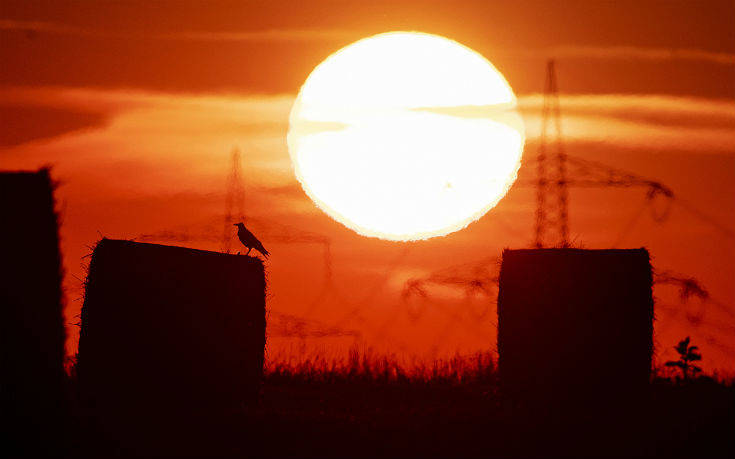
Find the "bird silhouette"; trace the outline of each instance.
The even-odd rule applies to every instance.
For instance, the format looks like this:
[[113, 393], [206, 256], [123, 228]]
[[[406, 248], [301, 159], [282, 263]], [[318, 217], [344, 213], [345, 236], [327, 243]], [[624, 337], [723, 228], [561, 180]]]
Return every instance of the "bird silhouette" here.
[[247, 256], [253, 248], [254, 249], [262, 253], [265, 258], [268, 258], [269, 253], [262, 244], [253, 233], [248, 230], [242, 222], [232, 225], [238, 227], [238, 236], [243, 245], [248, 248]]

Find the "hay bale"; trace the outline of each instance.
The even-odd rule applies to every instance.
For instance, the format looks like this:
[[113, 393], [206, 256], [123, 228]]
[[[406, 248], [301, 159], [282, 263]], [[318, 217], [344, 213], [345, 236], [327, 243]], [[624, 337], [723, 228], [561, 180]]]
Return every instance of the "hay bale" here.
[[611, 401], [628, 398], [645, 390], [649, 382], [652, 353], [652, 324], [653, 316], [652, 275], [648, 252], [644, 249], [622, 250], [533, 249], [529, 250], [507, 250], [503, 252], [498, 299], [498, 330], [499, 372], [503, 387], [508, 392], [518, 397], [540, 401], [556, 400], [564, 403], [597, 399]]
[[62, 276], [56, 215], [54, 209], [53, 184], [48, 170], [42, 169], [37, 172], [0, 172], [0, 213], [2, 220], [0, 227], [0, 262], [2, 266], [0, 280], [0, 416], [7, 439], [2, 442], [6, 451], [17, 446], [30, 456], [34, 450], [46, 448], [50, 451], [58, 447], [64, 404], [64, 351], [65, 333], [62, 309]]
[[265, 339], [265, 277], [262, 262], [255, 258], [185, 248], [118, 240], [103, 239], [97, 244], [91, 259], [83, 308], [78, 360], [78, 376], [85, 400], [89, 401], [103, 429], [113, 431], [118, 438], [127, 438], [132, 430], [144, 430], [146, 426], [162, 432], [162, 426], [183, 425], [193, 422], [209, 422], [211, 416], [238, 409], [257, 394], [262, 373]]

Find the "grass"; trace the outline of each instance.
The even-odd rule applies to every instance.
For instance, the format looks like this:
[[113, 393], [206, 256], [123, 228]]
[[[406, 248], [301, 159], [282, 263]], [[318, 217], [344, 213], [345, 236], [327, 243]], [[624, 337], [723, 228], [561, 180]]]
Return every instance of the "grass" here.
[[329, 359], [319, 355], [306, 356], [299, 358], [279, 356], [266, 362], [264, 369], [265, 384], [294, 383], [298, 381], [313, 383], [334, 383], [341, 382], [383, 384], [432, 384], [436, 385], [485, 384], [495, 384], [496, 380], [495, 362], [491, 352], [480, 352], [469, 355], [457, 354], [449, 358], [430, 361], [417, 359], [405, 360], [393, 355], [381, 355], [368, 348], [361, 351], [359, 347], [352, 347], [347, 358]]
[[731, 457], [735, 450], [735, 387], [732, 379], [701, 377], [687, 381], [677, 379], [664, 368], [655, 370], [647, 399], [610, 409], [604, 402], [574, 410], [561, 406], [526, 406], [507, 399], [498, 388], [498, 378], [492, 353], [458, 355], [435, 361], [405, 360], [354, 347], [347, 358], [337, 360], [314, 354], [301, 357], [273, 356], [267, 361], [258, 401], [254, 405], [203, 418], [195, 425], [176, 423], [175, 418], [151, 431], [151, 443], [130, 444], [130, 437], [113, 434], [112, 442], [102, 443], [94, 425], [85, 424], [86, 413], [76, 412], [69, 437], [77, 439], [68, 456], [99, 457], [113, 455], [126, 457], [158, 455], [196, 457], [588, 457]]
[[614, 407], [602, 402], [609, 394], [599, 393], [599, 403], [574, 408], [551, 403], [547, 406], [524, 405], [506, 398], [498, 387], [498, 377], [492, 353], [459, 355], [432, 362], [402, 361], [396, 357], [354, 348], [346, 359], [329, 359], [314, 355], [301, 358], [275, 358], [267, 362], [259, 403], [248, 410], [248, 422], [259, 426], [257, 438], [261, 441], [258, 455], [276, 457], [379, 457], [547, 457], [551, 456], [606, 457], [632, 456], [649, 457], [728, 457], [735, 449], [731, 433], [735, 428], [735, 389], [732, 379], [705, 376], [689, 381], [678, 379], [664, 367], [654, 371], [649, 393], [644, 400], [635, 399]]

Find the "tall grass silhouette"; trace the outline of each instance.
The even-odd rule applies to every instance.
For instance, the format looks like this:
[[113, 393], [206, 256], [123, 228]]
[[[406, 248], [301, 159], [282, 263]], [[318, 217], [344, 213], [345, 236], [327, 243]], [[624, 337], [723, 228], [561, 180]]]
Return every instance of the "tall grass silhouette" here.
[[457, 354], [447, 358], [434, 360], [412, 359], [401, 359], [394, 355], [380, 354], [369, 348], [354, 346], [350, 349], [348, 358], [329, 359], [317, 354], [298, 357], [279, 356], [266, 362], [264, 369], [266, 382], [288, 381], [294, 383], [298, 381], [311, 383], [340, 382], [375, 384], [428, 384], [439, 385], [496, 384], [495, 361], [491, 352], [479, 352], [467, 355]]

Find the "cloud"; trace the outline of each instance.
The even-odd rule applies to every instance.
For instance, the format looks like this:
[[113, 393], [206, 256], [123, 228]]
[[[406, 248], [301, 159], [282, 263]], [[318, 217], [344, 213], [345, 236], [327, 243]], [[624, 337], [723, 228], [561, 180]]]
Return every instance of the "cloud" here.
[[[663, 96], [625, 95], [610, 95], [561, 96], [562, 130], [565, 141], [591, 142], [608, 144], [631, 149], [654, 151], [684, 151], [702, 154], [734, 154], [735, 148], [735, 103], [715, 100]], [[534, 139], [540, 137], [542, 120], [541, 108], [543, 100], [540, 95], [519, 98], [519, 106], [524, 116], [527, 139]]]
[[41, 33], [48, 34], [85, 37], [130, 38], [181, 41], [212, 42], [274, 42], [337, 41], [356, 38], [355, 33], [344, 30], [335, 29], [329, 30], [303, 29], [278, 29], [231, 31], [183, 31], [171, 33], [148, 33], [136, 30], [114, 32], [110, 31], [91, 28], [83, 28], [51, 22], [12, 20], [2, 19], [0, 23], [0, 30], [22, 32], [32, 35]]
[[[653, 95], [602, 94], [596, 95], [578, 95], [562, 94], [559, 99], [563, 115], [597, 117], [608, 117], [635, 122], [660, 125], [735, 129], [735, 102], [730, 101], [685, 97]], [[518, 101], [519, 109], [526, 115], [540, 115], [543, 107], [543, 96], [539, 94], [521, 96]]]
[[102, 128], [108, 122], [108, 117], [99, 113], [53, 107], [26, 105], [10, 105], [0, 104], [0, 123], [3, 127], [0, 131], [0, 148], [17, 146], [28, 142], [52, 138], [85, 129]]
[[269, 30], [253, 31], [217, 32], [181, 32], [166, 34], [159, 34], [154, 36], [155, 38], [172, 40], [195, 41], [232, 41], [236, 42], [261, 41], [267, 42], [278, 41], [294, 42], [307, 41], [338, 41], [348, 39], [354, 39], [356, 35], [352, 32], [340, 30], [320, 30], [298, 29], [267, 29]]
[[267, 121], [287, 121], [289, 112], [295, 96], [290, 94], [274, 94], [270, 95], [231, 93], [203, 94], [170, 93], [154, 91], [118, 89], [101, 89], [77, 87], [42, 86], [44, 87], [10, 87], [0, 89], [0, 96], [4, 103], [25, 104], [84, 109], [109, 112], [120, 112], [143, 108], [157, 108], [227, 110], [239, 110], [258, 113], [256, 122]]
[[[0, 19], [0, 30], [20, 32], [30, 34], [49, 34], [88, 37], [130, 38], [204, 42], [296, 42], [353, 40], [360, 37], [355, 32], [344, 29], [321, 29], [279, 28], [259, 30], [211, 31], [198, 31], [194, 30], [165, 33], [152, 33], [139, 30], [115, 31], [79, 27], [53, 22]], [[509, 50], [503, 54], [515, 57], [570, 59], [673, 61], [706, 62], [723, 65], [735, 65], [735, 54], [692, 48], [662, 48], [627, 46], [589, 46], [569, 45], [533, 50], [523, 49]]]
[[[608, 94], [580, 95], [559, 95], [562, 118], [562, 133], [566, 142], [587, 142], [604, 143], [634, 149], [660, 150], [664, 149], [702, 153], [730, 154], [735, 153], [735, 102], [728, 101], [676, 96]], [[543, 111], [543, 95], [532, 94], [518, 97], [518, 109], [523, 118], [527, 141], [534, 141], [540, 137]], [[505, 112], [494, 106], [457, 106], [453, 107], [426, 107], [420, 109], [447, 116], [498, 121]]]
[[0, 19], [0, 30], [24, 32], [29, 33], [45, 33], [71, 35], [90, 35], [90, 32], [83, 29], [67, 25], [41, 21], [28, 21], [16, 20]]
[[735, 65], [735, 54], [720, 52], [715, 52], [692, 48], [650, 48], [626, 46], [599, 47], [591, 46], [562, 46], [550, 49], [548, 55], [561, 59], [585, 59], [608, 60], [636, 60], [659, 61], [681, 61], [706, 62], [723, 65]]
[[529, 49], [510, 49], [495, 54], [510, 57], [537, 59], [573, 60], [622, 60], [663, 62], [667, 61], [678, 62], [703, 62], [727, 66], [735, 65], [735, 54], [731, 53], [712, 51], [694, 48], [663, 48], [628, 46], [588, 46], [570, 45], [545, 48]]
[[[290, 209], [310, 210], [312, 206], [294, 181], [286, 140], [294, 95], [200, 94], [173, 94], [160, 92], [45, 87], [41, 88], [12, 88], [0, 90], [0, 98], [15, 107], [53, 108], [49, 113], [98, 113], [100, 122], [81, 130], [61, 130], [69, 135], [55, 137], [31, 151], [21, 151], [19, 146], [7, 148], [3, 154], [8, 161], [12, 154], [27, 163], [37, 156], [39, 164], [63, 158], [65, 164], [94, 177], [112, 160], [119, 166], [121, 161], [134, 162], [136, 174], [118, 174], [112, 181], [117, 186], [135, 187], [142, 177], [147, 177], [155, 190], [167, 188], [175, 180], [178, 187], [193, 189], [210, 186], [227, 173], [229, 151], [236, 145], [242, 148], [247, 187], [270, 189], [283, 195], [279, 202]], [[582, 144], [596, 143], [628, 149], [653, 151], [676, 151], [700, 154], [735, 154], [735, 102], [720, 100], [659, 95], [623, 95], [613, 94], [577, 95], [561, 94], [560, 100], [564, 141]], [[539, 138], [542, 118], [543, 95], [531, 94], [518, 97], [518, 109], [523, 118], [527, 141], [531, 144]], [[422, 108], [445, 116], [497, 119], [500, 115], [496, 107], [469, 106], [455, 107]], [[98, 156], [94, 151], [107, 151], [108, 155]], [[336, 124], [329, 129], [339, 129], [341, 125]], [[40, 138], [45, 136], [35, 135], [27, 138]]]

